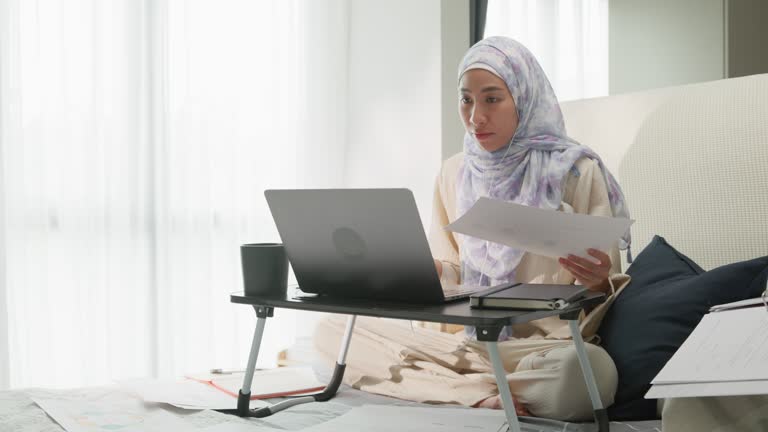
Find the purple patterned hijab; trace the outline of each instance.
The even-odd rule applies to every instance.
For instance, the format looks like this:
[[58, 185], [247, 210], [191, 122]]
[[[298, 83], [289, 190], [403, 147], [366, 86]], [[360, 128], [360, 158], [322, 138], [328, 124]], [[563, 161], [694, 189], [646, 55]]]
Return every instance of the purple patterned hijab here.
[[[463, 215], [481, 195], [493, 198], [556, 211], [561, 206], [563, 180], [580, 157], [588, 157], [598, 162], [607, 183], [610, 203], [614, 217], [629, 217], [624, 197], [619, 185], [594, 151], [567, 137], [562, 113], [553, 90], [541, 67], [530, 51], [515, 40], [497, 36], [482, 40], [468, 50], [459, 66], [459, 79], [470, 68], [489, 68], [504, 80], [514, 99], [519, 117], [519, 125], [509, 145], [494, 152], [489, 152], [482, 148], [468, 132], [464, 137], [464, 161], [459, 171], [457, 187], [458, 215]], [[470, 284], [490, 285], [514, 280], [516, 269], [525, 251], [461, 235], [462, 280]], [[620, 249], [629, 248], [630, 236], [628, 231], [620, 241]]]

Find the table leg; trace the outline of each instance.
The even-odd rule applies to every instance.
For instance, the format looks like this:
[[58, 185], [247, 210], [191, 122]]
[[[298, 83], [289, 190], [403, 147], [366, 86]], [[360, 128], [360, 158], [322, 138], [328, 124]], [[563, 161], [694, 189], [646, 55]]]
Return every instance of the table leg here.
[[329, 400], [334, 397], [342, 381], [346, 365], [346, 359], [356, 319], [355, 314], [349, 317], [336, 365], [331, 381], [322, 392], [313, 395], [294, 397], [266, 407], [250, 410], [250, 397], [252, 382], [261, 341], [267, 317], [273, 316], [273, 308], [255, 306], [257, 317], [257, 323], [253, 338], [243, 384], [238, 396], [237, 409], [233, 412], [227, 409], [225, 412], [237, 414], [242, 417], [266, 417], [295, 405], [316, 401], [321, 402]]
[[238, 396], [237, 409], [237, 415], [243, 417], [252, 416], [250, 409], [250, 398], [252, 382], [264, 329], [266, 322], [266, 318], [273, 316], [273, 307], [254, 306], [257, 316], [257, 322], [252, 341], [248, 362], [245, 372], [243, 384]]
[[347, 355], [356, 320], [356, 315], [351, 315], [348, 319], [346, 327], [345, 332], [337, 361], [337, 364], [345, 365]]
[[509, 431], [514, 432], [520, 432], [521, 428], [518, 419], [504, 368], [502, 360], [499, 353], [496, 341], [487, 341], [486, 343], [501, 398], [507, 421], [509, 427]]
[[356, 315], [352, 315], [348, 317], [346, 329], [343, 338], [339, 353], [331, 381], [322, 392], [313, 396], [315, 401], [321, 402], [329, 400], [335, 395], [342, 381], [346, 366], [346, 358], [351, 340], [356, 319]]
[[577, 318], [568, 320], [575, 346], [579, 362], [582, 370], [594, 411], [595, 421], [597, 423], [599, 432], [607, 432], [610, 428], [610, 423], [607, 415], [607, 411], [604, 409], [595, 378], [586, 350]]

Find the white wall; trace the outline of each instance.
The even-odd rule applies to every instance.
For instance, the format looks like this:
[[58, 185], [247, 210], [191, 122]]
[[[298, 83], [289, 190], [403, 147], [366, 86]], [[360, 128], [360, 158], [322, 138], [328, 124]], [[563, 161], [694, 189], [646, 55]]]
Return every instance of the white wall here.
[[724, 0], [609, 0], [609, 93], [613, 94], [720, 79], [725, 77]]
[[463, 150], [463, 142], [464, 128], [458, 113], [458, 99], [457, 82], [458, 66], [470, 43], [469, 33], [470, 29], [469, 0], [451, 0], [441, 2], [442, 86], [442, 158], [446, 159]]
[[393, 0], [389, 1], [369, 0], [350, 1], [349, 71], [348, 104], [348, 146], [344, 182], [346, 187], [408, 187], [414, 192], [423, 222], [427, 226], [430, 220], [433, 183], [441, 162], [441, 13], [439, 0]]
[[[430, 0], [408, 1], [349, 0], [348, 70], [326, 89], [317, 89], [326, 97], [340, 97], [345, 101], [329, 101], [328, 107], [347, 111], [346, 119], [331, 125], [318, 125], [320, 133], [335, 133], [340, 129], [347, 135], [340, 138], [347, 148], [341, 187], [363, 188], [374, 187], [405, 187], [413, 190], [425, 230], [429, 228], [434, 181], [443, 158], [442, 147], [446, 141], [454, 146], [446, 157], [460, 150], [463, 130], [456, 111], [456, 70], [460, 59], [468, 45], [469, 19], [468, 0]], [[303, 314], [296, 335], [304, 340], [311, 337], [314, 325], [324, 314]], [[305, 359], [312, 354], [299, 345], [288, 350], [288, 357]], [[317, 164], [336, 165], [319, 155], [311, 155]], [[445, 97], [450, 101], [446, 110]], [[317, 171], [329, 168], [312, 168]]]

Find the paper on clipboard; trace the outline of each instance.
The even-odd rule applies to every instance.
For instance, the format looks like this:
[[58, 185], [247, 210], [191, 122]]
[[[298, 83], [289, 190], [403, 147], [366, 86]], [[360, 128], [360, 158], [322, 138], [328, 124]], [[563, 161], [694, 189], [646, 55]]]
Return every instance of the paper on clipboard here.
[[764, 307], [757, 307], [706, 314], [691, 334], [653, 380], [651, 384], [676, 384], [702, 382], [768, 381], [768, 316]]
[[682, 345], [652, 381], [652, 387], [644, 398], [695, 397], [751, 395], [768, 395], [768, 315], [765, 308], [761, 305], [757, 307], [721, 311], [707, 314], [701, 321]]
[[485, 197], [481, 197], [463, 216], [445, 227], [446, 230], [502, 244], [544, 256], [563, 257], [569, 254], [584, 256], [588, 247], [606, 251], [628, 230], [634, 220], [625, 218], [604, 217], [570, 213], [542, 209]]

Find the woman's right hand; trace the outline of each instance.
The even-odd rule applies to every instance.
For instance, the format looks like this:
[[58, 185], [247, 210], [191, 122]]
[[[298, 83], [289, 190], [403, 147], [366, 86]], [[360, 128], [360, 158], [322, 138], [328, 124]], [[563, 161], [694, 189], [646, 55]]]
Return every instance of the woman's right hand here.
[[441, 261], [437, 260], [434, 260], [434, 261], [438, 276], [440, 279], [442, 276], [442, 265]]

